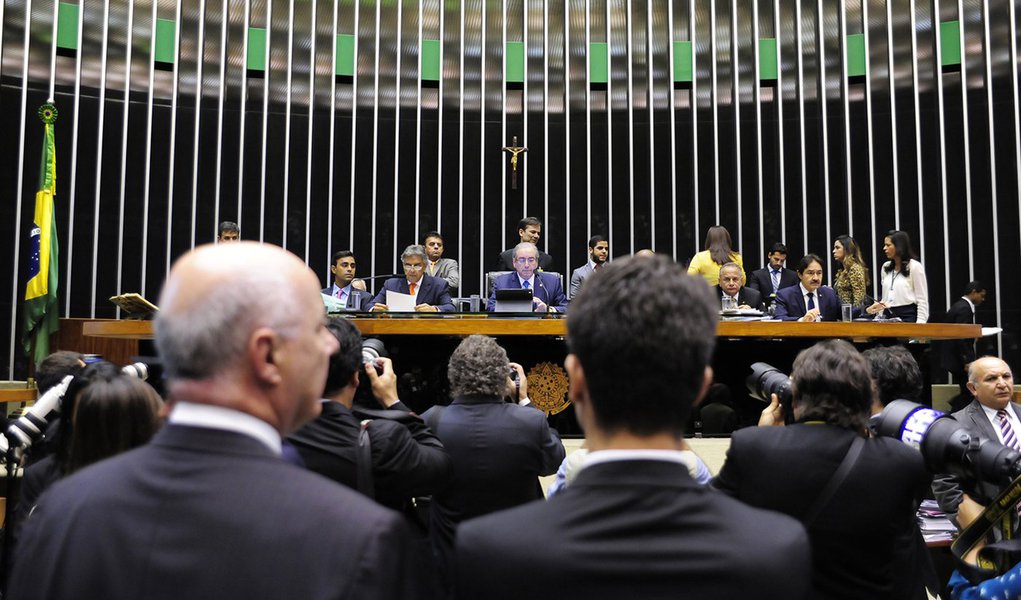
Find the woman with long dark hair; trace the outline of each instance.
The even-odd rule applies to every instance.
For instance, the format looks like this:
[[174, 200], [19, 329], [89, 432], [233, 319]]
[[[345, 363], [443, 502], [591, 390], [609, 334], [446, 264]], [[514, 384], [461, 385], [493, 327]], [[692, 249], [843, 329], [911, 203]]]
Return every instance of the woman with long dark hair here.
[[884, 239], [883, 251], [889, 260], [882, 266], [882, 299], [868, 307], [866, 311], [871, 314], [882, 313], [886, 316], [899, 318], [904, 322], [912, 322], [923, 323], [927, 322], [929, 311], [926, 274], [913, 249], [909, 235], [903, 231], [891, 230]]
[[868, 270], [865, 264], [860, 247], [854, 239], [847, 235], [841, 235], [834, 241], [832, 255], [838, 266], [835, 276], [835, 290], [842, 303], [858, 306], [864, 303], [868, 281]]
[[719, 271], [724, 264], [731, 262], [736, 263], [741, 269], [741, 282], [743, 286], [747, 282], [741, 255], [733, 249], [731, 236], [726, 228], [722, 226], [711, 226], [707, 232], [705, 240], [705, 249], [694, 256], [689, 264], [688, 269], [689, 274], [702, 276], [710, 286], [714, 287], [719, 284]]

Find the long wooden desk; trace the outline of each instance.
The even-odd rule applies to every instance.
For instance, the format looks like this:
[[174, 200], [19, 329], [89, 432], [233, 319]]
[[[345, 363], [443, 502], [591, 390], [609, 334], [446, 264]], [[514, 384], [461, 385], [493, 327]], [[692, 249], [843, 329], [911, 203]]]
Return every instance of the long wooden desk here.
[[[842, 338], [860, 340], [891, 338], [908, 338], [918, 340], [936, 340], [977, 338], [981, 336], [981, 325], [930, 323], [923, 324], [909, 323], [837, 322], [804, 323], [773, 321], [721, 321], [717, 328], [717, 336], [724, 338]], [[464, 336], [475, 334], [498, 336], [566, 336], [566, 320], [562, 318], [504, 318], [481, 315], [456, 315], [447, 317], [354, 317], [352, 321], [364, 335], [441, 335]], [[98, 320], [81, 320], [81, 332], [84, 337], [115, 338], [132, 340], [152, 339], [152, 321]]]

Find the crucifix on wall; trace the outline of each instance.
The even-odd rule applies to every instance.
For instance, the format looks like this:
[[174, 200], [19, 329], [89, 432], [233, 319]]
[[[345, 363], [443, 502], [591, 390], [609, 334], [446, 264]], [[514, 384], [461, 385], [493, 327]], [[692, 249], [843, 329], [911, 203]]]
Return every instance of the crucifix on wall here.
[[516, 190], [518, 189], [517, 181], [518, 165], [518, 155], [524, 152], [527, 152], [527, 147], [518, 146], [518, 140], [517, 136], [513, 136], [511, 146], [503, 147], [502, 151], [511, 153], [511, 167], [512, 171], [511, 176], [511, 189]]

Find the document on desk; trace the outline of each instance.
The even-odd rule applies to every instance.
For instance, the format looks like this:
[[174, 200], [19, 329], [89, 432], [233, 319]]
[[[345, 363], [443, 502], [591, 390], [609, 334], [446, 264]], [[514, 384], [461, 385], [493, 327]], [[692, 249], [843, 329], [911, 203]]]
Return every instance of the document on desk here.
[[409, 294], [405, 294], [389, 290], [387, 290], [386, 297], [386, 303], [390, 311], [397, 312], [415, 312], [415, 297]]

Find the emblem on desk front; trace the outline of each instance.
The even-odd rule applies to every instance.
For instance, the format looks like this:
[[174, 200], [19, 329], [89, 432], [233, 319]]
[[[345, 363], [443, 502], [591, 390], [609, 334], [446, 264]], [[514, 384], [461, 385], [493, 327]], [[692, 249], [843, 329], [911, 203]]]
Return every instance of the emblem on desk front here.
[[550, 362], [543, 362], [534, 366], [527, 374], [528, 388], [528, 395], [535, 407], [549, 414], [556, 414], [567, 408], [571, 404], [567, 397], [568, 387], [568, 380], [566, 372], [559, 366]]

